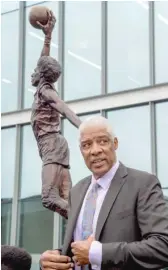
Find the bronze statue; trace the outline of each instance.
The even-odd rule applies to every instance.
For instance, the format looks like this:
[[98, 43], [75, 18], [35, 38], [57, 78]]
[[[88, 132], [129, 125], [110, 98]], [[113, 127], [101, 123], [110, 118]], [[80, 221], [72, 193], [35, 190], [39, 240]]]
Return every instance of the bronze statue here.
[[37, 87], [36, 93], [34, 95], [34, 101], [32, 107], [31, 124], [38, 145], [39, 153], [43, 163], [42, 168], [42, 202], [43, 206], [55, 212], [57, 212], [64, 217], [67, 218], [68, 208], [68, 197], [72, 184], [69, 168], [69, 150], [67, 140], [61, 135], [60, 128], [60, 114], [68, 119], [74, 126], [78, 128], [81, 122], [81, 121], [71, 109], [59, 98], [56, 90], [54, 84], [58, 79], [61, 74], [61, 66], [55, 59], [49, 56], [50, 52], [50, 45], [52, 34], [56, 20], [52, 12], [50, 10], [47, 25], [43, 25], [38, 22], [45, 35], [44, 45], [42, 51], [41, 56], [37, 63], [37, 66], [32, 75], [32, 79], [31, 81], [33, 86]]

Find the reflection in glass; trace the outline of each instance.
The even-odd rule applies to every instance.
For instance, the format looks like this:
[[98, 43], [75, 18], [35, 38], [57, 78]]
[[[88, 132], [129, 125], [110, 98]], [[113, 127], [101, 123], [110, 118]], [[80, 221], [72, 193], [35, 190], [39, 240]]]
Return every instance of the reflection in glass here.
[[139, 107], [129, 108], [111, 111], [108, 113], [108, 117], [114, 130], [114, 132], [117, 137], [119, 142], [119, 146], [117, 152], [118, 159], [126, 165], [134, 168], [146, 171], [151, 172], [151, 157], [150, 152], [151, 154], [150, 141], [150, 121], [149, 108], [150, 107], [146, 106]]
[[165, 198], [167, 201], [168, 203], [168, 187], [167, 189], [163, 189], [163, 193], [165, 197]]
[[61, 244], [62, 246], [64, 242], [65, 232], [66, 232], [67, 220], [66, 219], [61, 217], [60, 221], [62, 222], [60, 222], [62, 229], [61, 233], [62, 231], [61, 238]]
[[[29, 22], [28, 17], [31, 7], [27, 7], [26, 10], [26, 35], [25, 62], [25, 77], [24, 98], [24, 108], [30, 108], [32, 105], [33, 99], [33, 95], [36, 90], [35, 88], [31, 86], [31, 75], [34, 70], [36, 67], [37, 62], [40, 57], [43, 45], [44, 37], [42, 30], [36, 29], [31, 26]], [[46, 6], [50, 9], [52, 10], [55, 15], [57, 20], [53, 33], [52, 37], [52, 41], [50, 55], [55, 58], [57, 59], [58, 51], [58, 2], [51, 1], [53, 2], [47, 1], [49, 2], [40, 3], [40, 6]]]
[[10, 238], [11, 224], [12, 208], [12, 199], [1, 199], [1, 243], [2, 245], [11, 243], [10, 242]]
[[44, 208], [43, 207], [41, 203], [41, 197], [39, 194], [38, 196], [34, 196], [23, 199], [20, 200], [20, 206], [19, 204], [20, 214], [20, 230], [19, 245], [20, 247], [24, 247], [28, 252], [33, 253], [41, 253], [48, 249], [52, 249], [53, 235], [53, 213], [50, 211]]
[[168, 58], [167, 54], [168, 42], [168, 2], [166, 1], [156, 1], [154, 2], [155, 10], [154, 8], [155, 14], [155, 59], [156, 79], [156, 83], [161, 83], [168, 82], [167, 72], [168, 68]]
[[92, 1], [85, 2], [81, 1], [67, 1], [65, 4], [65, 64], [64, 68], [65, 72], [64, 88], [65, 86], [64, 100], [70, 100], [77, 99], [95, 95], [99, 95], [101, 92], [101, 2], [99, 1], [94, 2]]
[[162, 185], [162, 187], [168, 187], [168, 102], [162, 102], [164, 103], [160, 103], [156, 104], [156, 126], [157, 146], [157, 171], [158, 177]]
[[[29, 6], [34, 5], [38, 3], [38, 4], [42, 2], [44, 1], [39, 0], [41, 1], [25, 1], [26, 6]], [[42, 4], [40, 4], [40, 5], [41, 5]]]
[[2, 129], [1, 134], [1, 234], [2, 238], [1, 240], [1, 244], [9, 244], [10, 240], [11, 220], [12, 203], [13, 195], [14, 182], [15, 166], [16, 136], [16, 129], [14, 128], [9, 128], [7, 129]]
[[38, 262], [34, 262], [33, 259], [32, 257], [32, 261], [31, 270], [39, 270], [39, 265], [40, 255], [39, 258]]
[[22, 139], [23, 143], [22, 148], [22, 154], [21, 177], [20, 200], [19, 199], [20, 222], [19, 242], [19, 246], [24, 247], [28, 252], [33, 253], [40, 253], [48, 249], [52, 249], [53, 235], [53, 213], [42, 206], [41, 199], [41, 160], [39, 156], [37, 147], [31, 127], [27, 125], [22, 128]]
[[[19, 26], [18, 21], [19, 11], [15, 11], [10, 13], [4, 14], [1, 17], [1, 26], [2, 24], [1, 31], [1, 58], [1, 94], [1, 112], [6, 112], [13, 111], [17, 109], [17, 98], [18, 76], [18, 30]], [[11, 40], [12, 42], [12, 48], [11, 45]]]
[[113, 92], [130, 89], [137, 88], [149, 85], [149, 8], [148, 1], [141, 3], [143, 1], [108, 1], [108, 92]]
[[5, 1], [1, 1], [1, 13], [3, 13], [11, 11], [18, 9], [19, 9], [19, 1], [9, 1], [3, 0]]

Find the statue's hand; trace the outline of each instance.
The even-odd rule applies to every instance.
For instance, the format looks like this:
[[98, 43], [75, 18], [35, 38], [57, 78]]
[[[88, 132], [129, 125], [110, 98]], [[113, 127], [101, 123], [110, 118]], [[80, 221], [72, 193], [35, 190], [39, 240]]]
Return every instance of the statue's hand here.
[[48, 12], [48, 21], [46, 25], [42, 25], [38, 20], [37, 23], [40, 27], [46, 36], [47, 35], [51, 35], [52, 32], [54, 28], [56, 21], [56, 19], [52, 11], [48, 11], [47, 14]]

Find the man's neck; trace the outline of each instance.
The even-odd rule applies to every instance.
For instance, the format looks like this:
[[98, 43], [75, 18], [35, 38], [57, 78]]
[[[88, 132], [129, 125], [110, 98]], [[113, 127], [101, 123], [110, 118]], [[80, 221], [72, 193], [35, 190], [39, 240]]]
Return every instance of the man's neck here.
[[108, 171], [101, 175], [94, 175], [93, 173], [93, 175], [96, 181], [97, 180], [101, 178], [109, 172], [116, 164], [118, 162], [117, 159], [116, 159], [114, 163], [113, 162], [112, 166]]

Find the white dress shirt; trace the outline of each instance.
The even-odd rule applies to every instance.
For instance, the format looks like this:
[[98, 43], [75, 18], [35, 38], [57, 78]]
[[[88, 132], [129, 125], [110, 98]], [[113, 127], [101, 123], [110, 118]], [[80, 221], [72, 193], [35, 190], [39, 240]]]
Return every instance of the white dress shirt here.
[[[119, 166], [119, 162], [117, 161], [113, 167], [102, 177], [96, 180], [92, 175], [92, 180], [90, 185], [87, 191], [77, 220], [76, 227], [74, 231], [74, 241], [78, 241], [82, 240], [82, 221], [85, 203], [88, 192], [92, 189], [93, 184], [96, 182], [99, 184], [97, 201], [96, 202], [96, 208], [94, 217], [93, 222], [93, 236], [95, 235], [97, 222], [100, 211], [105, 197], [110, 185], [113, 178]], [[101, 243], [97, 241], [93, 241], [89, 252], [89, 260], [92, 266], [92, 269], [99, 270], [101, 269], [102, 255], [102, 245]], [[81, 270], [81, 267], [76, 265], [74, 270]]]

